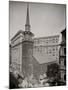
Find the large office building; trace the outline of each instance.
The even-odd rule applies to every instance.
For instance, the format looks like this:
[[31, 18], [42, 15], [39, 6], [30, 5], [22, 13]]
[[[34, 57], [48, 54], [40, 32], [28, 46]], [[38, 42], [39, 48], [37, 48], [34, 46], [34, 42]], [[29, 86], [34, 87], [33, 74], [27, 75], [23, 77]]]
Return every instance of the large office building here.
[[[59, 35], [54, 35], [56, 36], [42, 37], [38, 38], [34, 38], [34, 42], [33, 53], [34, 55], [40, 63], [47, 63], [53, 61], [57, 61], [58, 63], [59, 59], [59, 52], [58, 54], [59, 50]], [[42, 60], [41, 61], [41, 59], [42, 59]]]
[[10, 54], [11, 58], [11, 64], [14, 68], [20, 72], [24, 72], [22, 73], [26, 76], [33, 74], [37, 79], [41, 73], [42, 74], [46, 73], [47, 68], [47, 64], [48, 65], [52, 63], [58, 63], [59, 59], [59, 35], [50, 36], [48, 37], [44, 37], [34, 38], [34, 34], [33, 34], [30, 29], [31, 25], [30, 27], [29, 16], [29, 8], [27, 5], [27, 14], [26, 18], [25, 31], [21, 30], [19, 30], [11, 40], [11, 50], [10, 48], [11, 56]]

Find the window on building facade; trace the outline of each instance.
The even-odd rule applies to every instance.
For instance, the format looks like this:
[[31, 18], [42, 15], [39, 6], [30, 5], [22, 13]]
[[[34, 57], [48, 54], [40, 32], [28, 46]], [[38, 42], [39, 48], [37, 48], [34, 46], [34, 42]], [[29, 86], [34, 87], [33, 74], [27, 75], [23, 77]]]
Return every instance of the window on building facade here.
[[45, 49], [45, 54], [46, 52], [46, 47]]
[[42, 52], [45, 52], [45, 48], [43, 46], [42, 48]]
[[34, 45], [36, 45], [36, 41], [34, 39]]
[[40, 52], [40, 47], [38, 47], [38, 52]]
[[56, 43], [58, 43], [58, 39], [56, 39]]
[[55, 52], [53, 52], [53, 56], [55, 56]]
[[42, 50], [40, 46], [39, 48], [39, 52], [43, 51]]
[[45, 40], [43, 38], [43, 45], [45, 45]]
[[38, 52], [42, 52], [42, 49], [39, 45], [38, 50]]
[[53, 43], [55, 43], [55, 39], [53, 37]]
[[55, 56], [55, 54], [52, 55]]
[[56, 52], [56, 56], [59, 56], [58, 52], [57, 54]]
[[46, 52], [48, 55], [48, 47], [46, 47]]
[[51, 53], [51, 48], [49, 51], [50, 55]]
[[35, 45], [37, 44], [37, 40], [34, 41]]
[[55, 48], [53, 48], [53, 51], [55, 51]]
[[36, 47], [34, 49], [36, 52]]
[[44, 38], [44, 45], [46, 45], [46, 40]]
[[43, 45], [43, 39], [40, 39], [40, 44]]
[[40, 43], [39, 38], [37, 42], [39, 44]]
[[46, 40], [46, 43], [48, 43], [48, 40]]
[[56, 52], [58, 49], [58, 47], [56, 47]]

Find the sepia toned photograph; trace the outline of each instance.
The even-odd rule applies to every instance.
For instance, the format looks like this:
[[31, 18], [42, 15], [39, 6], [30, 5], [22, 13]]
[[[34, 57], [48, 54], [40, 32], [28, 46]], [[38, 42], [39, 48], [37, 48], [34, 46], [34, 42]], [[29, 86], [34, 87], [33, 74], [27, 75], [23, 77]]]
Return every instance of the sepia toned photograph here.
[[43, 87], [62, 86], [66, 86], [66, 4], [46, 3], [29, 2], [17, 1], [9, 1], [9, 87], [10, 89], [23, 88], [34, 88]]

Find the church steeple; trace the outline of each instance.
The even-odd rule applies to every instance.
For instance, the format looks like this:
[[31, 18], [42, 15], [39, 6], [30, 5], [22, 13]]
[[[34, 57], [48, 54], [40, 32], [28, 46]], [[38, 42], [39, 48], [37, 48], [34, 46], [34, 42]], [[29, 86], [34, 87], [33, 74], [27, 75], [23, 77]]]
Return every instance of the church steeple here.
[[29, 6], [27, 2], [27, 13], [26, 18], [25, 31], [23, 32], [24, 34], [24, 38], [22, 43], [23, 45], [23, 47], [22, 52], [23, 50], [22, 55], [23, 53], [22, 57], [23, 55], [22, 59], [24, 63], [25, 62], [24, 64], [23, 62], [23, 66], [26, 66], [21, 70], [25, 72], [24, 75], [27, 76], [31, 76], [29, 75], [33, 74], [33, 60], [32, 62], [33, 58], [32, 60], [33, 56], [32, 58], [33, 54], [33, 38], [31, 38], [35, 35], [30, 31], [30, 27], [29, 14]]
[[29, 15], [29, 3], [27, 3], [27, 11], [26, 22], [25, 27], [25, 31], [30, 31], [30, 26]]

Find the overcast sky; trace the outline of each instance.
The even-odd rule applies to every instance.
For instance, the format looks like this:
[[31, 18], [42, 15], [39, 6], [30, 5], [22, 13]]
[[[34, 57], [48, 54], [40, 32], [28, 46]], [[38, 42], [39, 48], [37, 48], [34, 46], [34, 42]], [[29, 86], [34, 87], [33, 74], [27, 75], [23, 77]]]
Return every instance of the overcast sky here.
[[[41, 37], [55, 35], [60, 34], [61, 31], [66, 27], [65, 23], [66, 11], [65, 13], [66, 6], [62, 4], [54, 4], [38, 3], [29, 3], [29, 13], [30, 19], [31, 31], [34, 33], [35, 37]], [[9, 14], [10, 22], [9, 20], [10, 35], [10, 39], [15, 35], [17, 31], [21, 30], [25, 30], [26, 17], [27, 7], [27, 3], [23, 2], [10, 2], [9, 5], [9, 12], [10, 16]]]

